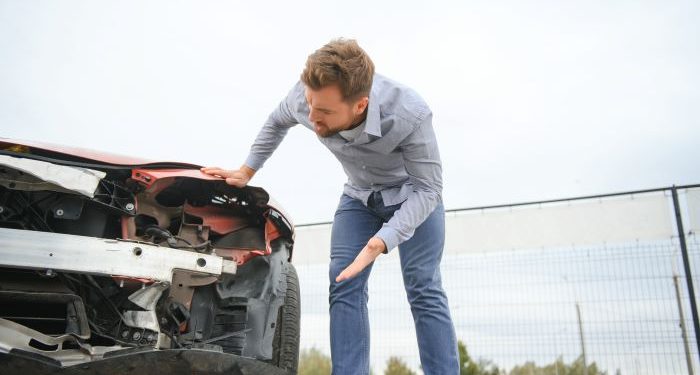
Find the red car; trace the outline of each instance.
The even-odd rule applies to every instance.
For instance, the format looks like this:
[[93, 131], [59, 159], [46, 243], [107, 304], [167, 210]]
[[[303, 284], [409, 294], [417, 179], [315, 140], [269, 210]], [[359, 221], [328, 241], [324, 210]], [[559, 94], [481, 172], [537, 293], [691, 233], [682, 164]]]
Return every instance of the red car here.
[[198, 165], [150, 161], [59, 146], [0, 138], [0, 335], [0, 373], [73, 373], [91, 369], [95, 373], [255, 373], [296, 372], [299, 347], [299, 282], [291, 261], [295, 231], [290, 220], [261, 187], [235, 188], [221, 179], [200, 173]]

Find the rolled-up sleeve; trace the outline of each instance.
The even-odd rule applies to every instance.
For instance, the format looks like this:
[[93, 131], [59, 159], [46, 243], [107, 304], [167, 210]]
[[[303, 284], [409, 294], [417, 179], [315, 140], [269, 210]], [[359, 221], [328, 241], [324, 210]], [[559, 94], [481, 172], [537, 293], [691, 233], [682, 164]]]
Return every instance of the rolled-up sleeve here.
[[442, 199], [442, 168], [437, 143], [432, 124], [432, 114], [428, 113], [425, 119], [419, 123], [413, 132], [409, 134], [399, 146], [402, 153], [406, 169], [412, 189], [407, 198], [389, 221], [377, 232], [376, 236], [382, 239], [390, 251], [413, 236], [416, 228], [426, 220]]
[[303, 85], [299, 83], [292, 88], [287, 96], [269, 116], [256, 138], [245, 161], [245, 165], [255, 170], [259, 170], [277, 148], [286, 135], [289, 129], [298, 124], [298, 120], [294, 117], [292, 109], [300, 94], [303, 93]]

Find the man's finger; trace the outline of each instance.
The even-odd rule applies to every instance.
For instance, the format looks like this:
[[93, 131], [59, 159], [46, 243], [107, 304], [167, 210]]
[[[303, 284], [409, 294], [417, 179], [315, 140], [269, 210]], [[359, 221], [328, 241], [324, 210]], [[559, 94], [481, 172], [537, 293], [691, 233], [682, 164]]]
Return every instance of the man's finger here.
[[[360, 252], [351, 264], [342, 271], [336, 278], [336, 282], [340, 282], [354, 277], [361, 272], [379, 256], [386, 247], [381, 239], [373, 237], [368, 243]], [[375, 242], [379, 240], [379, 243]]]
[[336, 282], [341, 282], [348, 279], [352, 278], [356, 276], [358, 272], [353, 270], [352, 269], [356, 262], [353, 262], [353, 263], [341, 272], [336, 278]]
[[209, 169], [207, 170], [203, 170], [200, 172], [210, 175], [222, 175], [220, 174], [224, 171], [223, 170], [217, 169]]
[[220, 169], [210, 169], [201, 172], [210, 175], [217, 176], [225, 178], [229, 176], [231, 173], [231, 172], [226, 170]]
[[363, 250], [353, 262], [340, 273], [336, 279], [336, 282], [340, 282], [354, 277], [358, 274], [363, 271], [372, 260], [368, 260], [365, 255]]
[[243, 179], [239, 177], [228, 177], [230, 178], [226, 178], [225, 180], [227, 184], [232, 185], [236, 187], [244, 187], [245, 185], [245, 183]]

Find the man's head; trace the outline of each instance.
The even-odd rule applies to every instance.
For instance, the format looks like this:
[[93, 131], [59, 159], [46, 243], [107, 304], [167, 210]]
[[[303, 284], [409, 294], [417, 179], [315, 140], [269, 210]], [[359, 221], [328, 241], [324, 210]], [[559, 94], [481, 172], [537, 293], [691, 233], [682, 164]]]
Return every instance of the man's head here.
[[308, 57], [305, 68], [301, 75], [301, 80], [306, 87], [305, 93], [310, 112], [309, 119], [314, 125], [315, 132], [322, 137], [327, 137], [357, 125], [365, 118], [374, 72], [374, 65], [370, 58], [355, 40], [335, 39], [316, 51]]

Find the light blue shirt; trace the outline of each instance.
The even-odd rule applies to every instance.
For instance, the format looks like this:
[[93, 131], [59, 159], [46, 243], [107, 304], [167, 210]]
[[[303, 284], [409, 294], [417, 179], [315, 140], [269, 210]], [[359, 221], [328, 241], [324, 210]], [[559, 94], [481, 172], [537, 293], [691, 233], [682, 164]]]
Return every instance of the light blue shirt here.
[[[339, 134], [318, 138], [342, 164], [348, 179], [344, 187], [344, 193], [367, 204], [369, 196], [376, 191], [380, 191], [385, 205], [402, 204], [390, 220], [375, 234], [382, 239], [390, 251], [411, 237], [415, 230], [428, 216], [442, 200], [442, 170], [436, 138], [432, 126], [432, 113], [422, 98], [411, 89], [375, 73], [369, 99], [368, 110], [363, 131], [350, 142]], [[304, 91], [304, 86], [300, 81], [292, 89], [276, 110], [272, 112], [255, 140], [245, 164], [255, 170], [260, 169], [280, 143], [291, 127], [300, 124], [313, 131], [314, 127], [309, 120], [309, 110]]]

